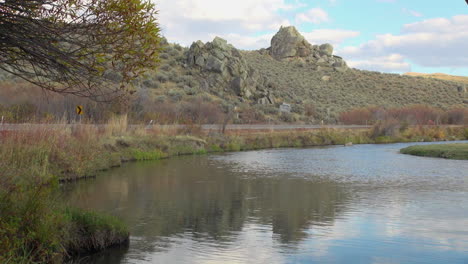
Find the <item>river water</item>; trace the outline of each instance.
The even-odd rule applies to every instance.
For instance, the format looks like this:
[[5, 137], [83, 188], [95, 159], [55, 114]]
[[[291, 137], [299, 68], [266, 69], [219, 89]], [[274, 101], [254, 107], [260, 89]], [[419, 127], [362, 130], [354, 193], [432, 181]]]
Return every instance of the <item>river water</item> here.
[[74, 205], [116, 215], [129, 225], [131, 233], [130, 248], [109, 250], [97, 255], [80, 259], [81, 263], [285, 263], [373, 263], [377, 264], [412, 263], [468, 263], [468, 161], [461, 161], [409, 156], [398, 153], [399, 149], [413, 144], [339, 146], [319, 148], [266, 150], [174, 158], [160, 161], [132, 163], [104, 173], [95, 179], [66, 186], [65, 197]]

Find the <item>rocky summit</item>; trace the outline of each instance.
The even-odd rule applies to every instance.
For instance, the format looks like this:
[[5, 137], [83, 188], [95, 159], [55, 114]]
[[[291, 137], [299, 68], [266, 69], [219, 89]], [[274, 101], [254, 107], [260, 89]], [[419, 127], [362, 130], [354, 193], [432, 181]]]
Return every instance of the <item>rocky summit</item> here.
[[279, 60], [291, 58], [296, 59], [303, 59], [308, 63], [315, 64], [319, 67], [333, 67], [334, 70], [342, 72], [347, 70], [347, 64], [341, 57], [333, 55], [333, 46], [327, 43], [320, 45], [312, 45], [299, 33], [295, 27], [291, 26], [289, 27], [282, 27], [276, 35], [271, 39], [271, 46], [268, 50], [271, 56]]
[[[329, 44], [311, 44], [293, 27], [281, 27], [271, 40], [271, 46], [258, 50], [239, 50], [222, 38], [216, 37], [210, 42], [195, 41], [188, 49], [176, 44], [167, 43], [161, 55], [161, 66], [151, 75], [142, 81], [141, 101], [154, 101], [156, 106], [164, 103], [171, 104], [175, 102], [181, 104], [194, 98], [201, 98], [223, 106], [224, 112], [228, 109], [241, 109], [238, 122], [263, 122], [270, 120], [313, 122], [320, 120], [336, 121], [340, 113], [354, 108], [375, 105], [387, 107], [397, 107], [418, 104], [426, 104], [447, 109], [458, 106], [467, 106], [468, 102], [465, 86], [457, 82], [443, 80], [366, 71], [349, 68], [345, 60], [334, 54], [334, 47]], [[279, 110], [283, 103], [290, 105], [291, 114], [285, 114]]]

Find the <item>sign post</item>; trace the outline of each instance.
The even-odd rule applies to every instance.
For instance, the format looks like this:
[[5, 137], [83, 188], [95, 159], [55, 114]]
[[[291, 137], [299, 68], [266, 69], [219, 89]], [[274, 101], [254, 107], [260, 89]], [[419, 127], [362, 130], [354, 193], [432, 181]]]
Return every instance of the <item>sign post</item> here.
[[82, 115], [84, 111], [83, 110], [83, 106], [79, 105], [77, 105], [75, 109], [76, 113], [80, 118], [79, 117], [79, 121], [81, 124]]
[[79, 105], [77, 105], [75, 110], [76, 110], [77, 115], [82, 115], [83, 113], [83, 106]]

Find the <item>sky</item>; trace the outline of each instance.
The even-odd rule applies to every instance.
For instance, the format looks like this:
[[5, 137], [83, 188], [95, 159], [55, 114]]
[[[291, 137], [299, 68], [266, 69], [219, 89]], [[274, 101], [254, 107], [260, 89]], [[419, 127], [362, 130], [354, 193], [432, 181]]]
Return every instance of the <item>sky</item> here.
[[250, 50], [269, 47], [271, 38], [282, 26], [295, 26], [311, 44], [332, 43], [335, 49], [334, 54], [343, 57], [351, 67], [368, 70], [398, 73], [412, 72], [433, 73], [438, 72], [455, 75], [468, 76], [468, 6], [465, 0], [311, 0], [230, 0], [154, 0], [159, 11], [159, 21], [165, 37], [170, 41], [186, 46], [197, 40], [210, 41], [216, 36], [220, 36], [239, 49]]

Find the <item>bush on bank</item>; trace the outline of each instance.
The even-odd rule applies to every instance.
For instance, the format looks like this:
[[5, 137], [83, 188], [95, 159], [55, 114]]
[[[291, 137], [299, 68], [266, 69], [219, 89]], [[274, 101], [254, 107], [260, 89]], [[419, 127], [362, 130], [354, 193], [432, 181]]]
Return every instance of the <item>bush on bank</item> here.
[[26, 174], [20, 175], [11, 175], [1, 174], [0, 195], [0, 263], [62, 263], [64, 259], [73, 255], [98, 251], [114, 245], [119, 245], [128, 241], [128, 231], [123, 223], [113, 217], [91, 212], [85, 212], [79, 209], [66, 207], [55, 200], [54, 191], [57, 187], [57, 180], [52, 178], [46, 179]]

